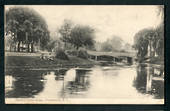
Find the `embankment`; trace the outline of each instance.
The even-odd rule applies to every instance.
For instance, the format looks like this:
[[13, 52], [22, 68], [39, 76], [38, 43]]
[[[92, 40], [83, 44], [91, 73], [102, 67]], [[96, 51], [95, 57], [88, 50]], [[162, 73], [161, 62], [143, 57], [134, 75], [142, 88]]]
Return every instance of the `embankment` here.
[[87, 59], [83, 59], [76, 57], [69, 57], [69, 60], [65, 60], [57, 59], [56, 58], [53, 60], [44, 60], [37, 56], [5, 56], [5, 68], [50, 68], [67, 67], [78, 67], [76, 66], [83, 67], [90, 67], [96, 64], [92, 61], [86, 60]]

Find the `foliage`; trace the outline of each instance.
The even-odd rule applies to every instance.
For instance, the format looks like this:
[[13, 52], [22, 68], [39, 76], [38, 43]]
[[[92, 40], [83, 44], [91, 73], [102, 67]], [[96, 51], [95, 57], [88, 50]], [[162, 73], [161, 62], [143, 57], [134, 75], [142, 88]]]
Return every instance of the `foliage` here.
[[61, 40], [65, 43], [65, 46], [67, 42], [70, 42], [70, 37], [72, 26], [73, 25], [71, 21], [66, 19], [65, 18], [64, 23], [58, 31], [61, 36]]
[[121, 50], [123, 41], [119, 36], [113, 36], [112, 39], [108, 39], [108, 43], [112, 45], [114, 51], [115, 50]]
[[[5, 26], [7, 34], [9, 32], [15, 33], [14, 34], [14, 41], [18, 42], [18, 46], [19, 48], [20, 42], [22, 42], [29, 44], [27, 45], [37, 43], [40, 41], [41, 41], [41, 47], [44, 48], [45, 44], [46, 46], [49, 38], [49, 33], [47, 25], [45, 21], [38, 13], [33, 10], [29, 8], [19, 7], [11, 7], [13, 8], [9, 8], [9, 9], [6, 13], [6, 26]], [[38, 31], [37, 33], [37, 29], [41, 29], [41, 35]], [[20, 51], [19, 49], [18, 51]]]
[[58, 59], [67, 60], [69, 60], [68, 56], [65, 54], [64, 50], [60, 49], [57, 49], [56, 52], [56, 56], [54, 56]]
[[132, 46], [128, 43], [125, 44], [123, 49], [126, 50], [131, 50], [132, 48]]
[[113, 50], [113, 49], [112, 45], [107, 43], [108, 42], [104, 42], [103, 44], [102, 42], [102, 46], [101, 50], [104, 51], [109, 52]]
[[155, 50], [159, 57], [163, 57], [164, 55], [164, 26], [165, 25], [161, 24], [156, 28], [157, 38], [157, 42], [155, 43], [156, 45], [156, 49]]
[[67, 54], [71, 56], [76, 56], [80, 58], [87, 59], [89, 55], [88, 54], [86, 50], [80, 49], [78, 50], [67, 50], [66, 53]]
[[147, 51], [149, 42], [147, 38], [149, 37], [147, 37], [150, 31], [153, 31], [149, 29], [144, 29], [142, 30], [137, 33], [136, 34], [134, 38], [134, 43], [135, 41], [134, 46], [137, 51], [138, 51], [137, 54], [137, 55], [139, 58], [144, 57], [145, 57], [148, 52]]
[[55, 47], [56, 47], [58, 41], [56, 40], [50, 40], [47, 45], [46, 48], [49, 52], [52, 52]]
[[81, 58], [86, 59], [88, 58], [88, 54], [86, 50], [80, 50], [79, 49], [78, 54], [77, 56]]
[[[6, 38], [5, 39], [5, 46], [6, 50], [8, 47], [11, 52], [13, 47], [15, 50], [15, 42], [14, 35], [10, 32], [7, 34], [5, 34]], [[14, 50], [13, 49], [13, 51], [14, 51]]]
[[163, 23], [164, 17], [164, 6], [162, 5], [158, 5], [157, 8], [157, 16], [159, 17], [160, 15], [161, 21], [161, 25]]
[[74, 27], [71, 31], [70, 37], [70, 41], [69, 41], [78, 51], [79, 47], [92, 46], [94, 45], [94, 39], [93, 41], [94, 37], [94, 30], [88, 26], [86, 26], [78, 25]]
[[66, 50], [66, 53], [71, 56], [77, 56], [78, 55], [78, 51], [74, 50]]
[[92, 27], [81, 25], [74, 25], [71, 21], [66, 19], [63, 24], [59, 29], [58, 32], [60, 36], [60, 40], [63, 42], [64, 42], [65, 49], [77, 48], [76, 49], [77, 51], [80, 47], [84, 47], [88, 49], [89, 49], [93, 48], [94, 50], [94, 29], [90, 28]]
[[114, 51], [121, 51], [122, 47], [123, 41], [120, 37], [116, 36], [112, 36], [114, 37], [110, 39], [106, 39], [108, 40], [102, 43], [101, 44], [101, 51], [109, 51], [107, 52]]
[[[150, 57], [155, 57], [155, 55], [158, 55], [158, 57], [163, 57], [164, 53], [164, 32], [163, 25], [159, 25], [156, 29], [151, 28], [149, 29], [144, 29], [140, 31], [137, 33], [136, 34], [134, 38], [134, 46], [137, 51], [138, 51], [137, 53], [137, 57], [140, 59], [144, 59], [148, 53], [151, 53]], [[149, 48], [151, 50], [148, 50], [148, 46]]]

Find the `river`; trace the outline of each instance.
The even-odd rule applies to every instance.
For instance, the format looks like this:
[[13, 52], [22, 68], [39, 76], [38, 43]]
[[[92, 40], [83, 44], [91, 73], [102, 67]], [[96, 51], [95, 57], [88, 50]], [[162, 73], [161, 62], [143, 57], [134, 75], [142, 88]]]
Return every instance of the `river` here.
[[[120, 103], [126, 103], [126, 102], [135, 104], [137, 102], [145, 104], [145, 102], [151, 101], [150, 103], [157, 100], [164, 100], [164, 76], [161, 68], [149, 67], [146, 65], [134, 65], [130, 66], [96, 66], [89, 68], [83, 68], [57, 69], [50, 70], [34, 69], [29, 70], [25, 69], [14, 69], [6, 71], [5, 82], [5, 93], [6, 99], [15, 98], [21, 98], [25, 100], [29, 99], [60, 100], [74, 100], [74, 103], [85, 103], [76, 101], [77, 100], [95, 100], [95, 103], [106, 103], [111, 103], [107, 101], [114, 101], [113, 104]], [[105, 101], [101, 102], [100, 99]], [[121, 99], [124, 102], [120, 102]]]

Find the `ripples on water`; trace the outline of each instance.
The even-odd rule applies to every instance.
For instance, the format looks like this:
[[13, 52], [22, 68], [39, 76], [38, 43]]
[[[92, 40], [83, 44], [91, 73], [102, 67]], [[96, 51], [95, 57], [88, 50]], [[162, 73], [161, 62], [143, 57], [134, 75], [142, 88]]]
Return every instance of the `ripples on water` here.
[[[48, 71], [49, 70], [18, 70], [18, 69], [6, 72], [5, 85], [6, 97], [9, 98], [53, 98], [51, 99], [58, 98], [104, 98], [127, 99], [140, 99], [149, 98], [154, 99], [152, 98], [163, 99], [164, 97], [164, 83], [162, 75], [156, 74], [152, 71], [154, 70], [140, 65], [141, 66], [119, 67], [118, 66], [106, 67], [96, 66], [88, 69], [80, 68], [64, 69]], [[159, 69], [157, 72], [159, 73]]]

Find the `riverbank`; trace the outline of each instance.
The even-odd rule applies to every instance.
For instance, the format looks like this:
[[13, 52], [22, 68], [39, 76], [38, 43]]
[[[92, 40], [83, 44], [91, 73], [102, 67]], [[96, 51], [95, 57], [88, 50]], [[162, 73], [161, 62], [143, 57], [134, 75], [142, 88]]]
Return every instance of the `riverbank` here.
[[165, 62], [164, 63], [164, 58], [154, 57], [147, 59], [140, 62], [140, 64], [145, 64], [158, 65], [164, 66]]
[[[59, 68], [64, 68], [81, 67], [91, 67], [95, 65], [108, 66], [115, 66], [113, 65], [120, 66], [124, 66], [128, 64], [121, 63], [117, 63], [106, 61], [96, 61], [87, 59], [83, 59], [78, 57], [73, 56], [69, 56], [69, 60], [65, 60], [54, 58], [54, 60], [45, 60], [40, 58], [40, 56], [34, 54], [34, 57], [32, 54], [32, 56], [28, 54], [28, 55], [25, 54], [24, 56], [22, 53], [22, 57], [20, 54], [19, 56], [15, 54], [15, 55], [10, 56], [6, 55], [5, 58], [5, 68], [31, 68], [29, 69], [36, 68], [46, 68], [50, 69]], [[152, 61], [144, 61], [138, 64], [149, 64], [154, 67], [159, 67], [163, 68], [164, 66], [164, 60], [162, 59], [153, 58]]]
[[5, 56], [5, 67], [8, 68], [51, 68], [66, 67], [64, 68], [69, 67], [78, 67], [76, 66], [82, 67], [80, 66], [85, 67], [90, 67], [96, 64], [95, 62], [88, 60], [76, 57], [70, 56], [69, 55], [69, 60], [63, 60], [54, 58], [54, 60], [44, 60], [37, 56]]

